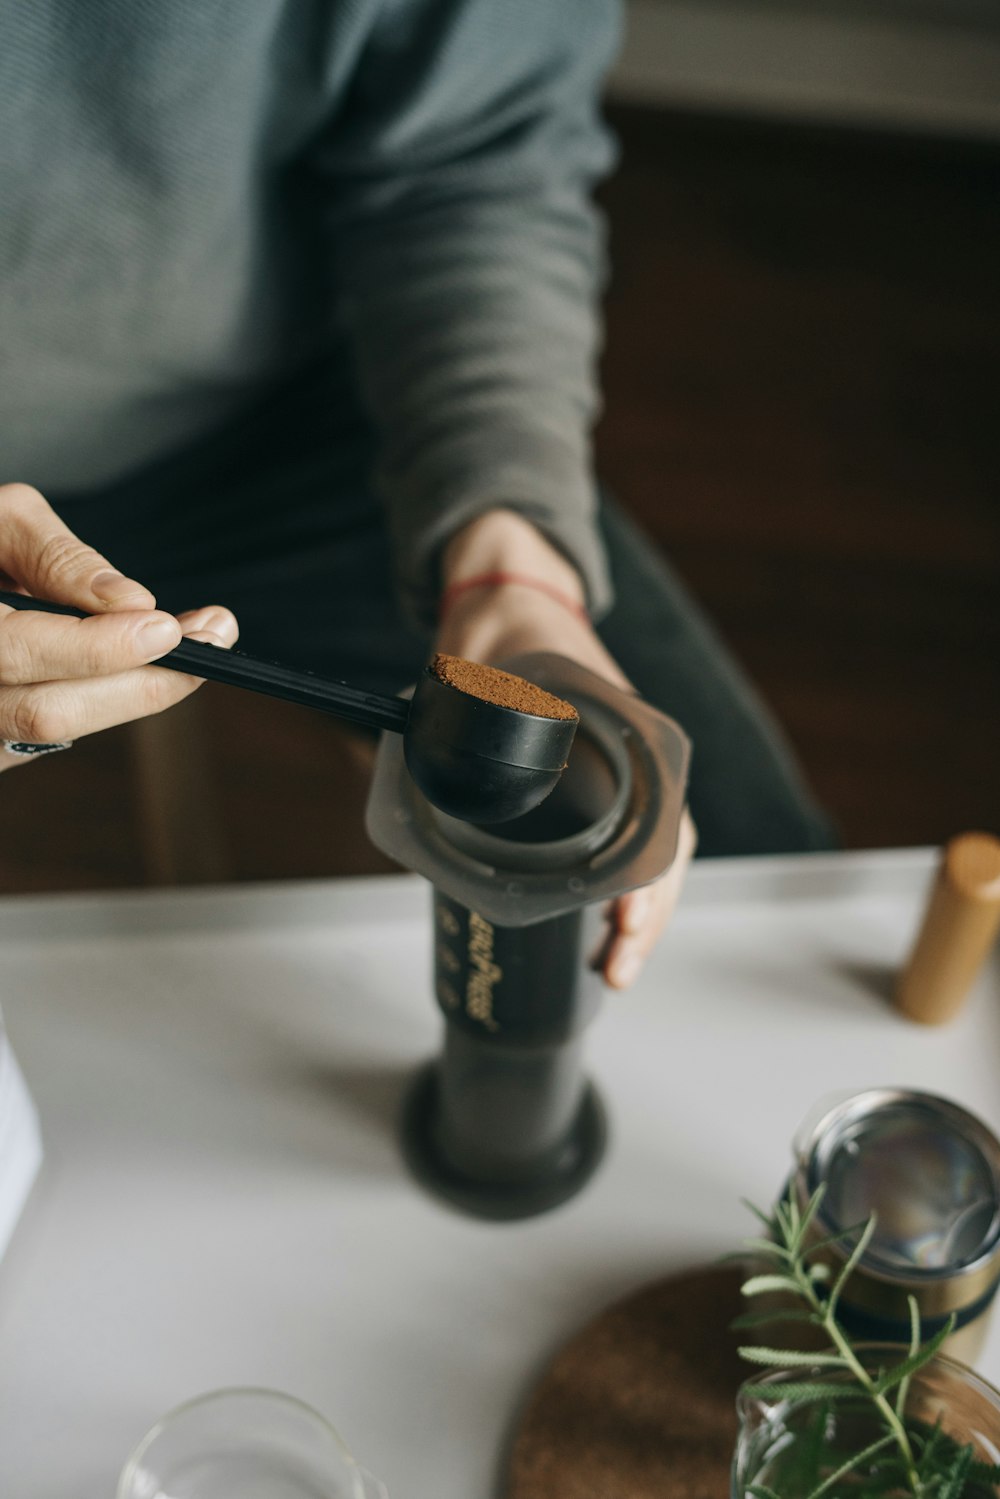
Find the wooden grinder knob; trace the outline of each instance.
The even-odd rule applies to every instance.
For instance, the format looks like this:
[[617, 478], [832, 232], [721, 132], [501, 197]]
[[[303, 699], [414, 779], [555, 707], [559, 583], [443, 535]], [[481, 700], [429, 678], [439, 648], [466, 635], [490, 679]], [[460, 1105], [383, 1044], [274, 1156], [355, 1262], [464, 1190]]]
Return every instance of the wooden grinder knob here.
[[946, 847], [915, 946], [899, 978], [895, 994], [896, 1007], [910, 1018], [929, 1025], [947, 1021], [958, 1010], [988, 953], [1000, 923], [1000, 840], [983, 832], [958, 835]]

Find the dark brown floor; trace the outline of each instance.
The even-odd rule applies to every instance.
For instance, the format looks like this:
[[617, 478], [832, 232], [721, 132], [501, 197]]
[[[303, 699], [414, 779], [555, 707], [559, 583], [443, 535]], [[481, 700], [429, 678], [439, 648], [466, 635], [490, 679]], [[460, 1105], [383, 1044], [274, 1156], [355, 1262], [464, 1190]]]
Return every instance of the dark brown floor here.
[[[763, 128], [625, 111], [616, 114], [625, 163], [604, 196], [611, 221], [615, 276], [608, 303], [607, 410], [597, 439], [601, 471], [620, 499], [656, 534], [774, 706], [852, 847], [936, 842], [965, 827], [999, 828], [1000, 513], [997, 504], [1000, 217], [997, 195], [1000, 151]], [[204, 695], [234, 878], [336, 873], [382, 867], [358, 833], [364, 779], [333, 724], [315, 715], [212, 687]], [[116, 730], [0, 780], [0, 889], [10, 891], [125, 885], [143, 880], [125, 732]]]

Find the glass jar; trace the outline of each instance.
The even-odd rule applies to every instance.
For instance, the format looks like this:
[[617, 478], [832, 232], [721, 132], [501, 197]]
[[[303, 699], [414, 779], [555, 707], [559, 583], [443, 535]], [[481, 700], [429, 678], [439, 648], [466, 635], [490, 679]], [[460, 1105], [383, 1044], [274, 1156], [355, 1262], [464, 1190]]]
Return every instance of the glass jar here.
[[[749, 1499], [754, 1488], [772, 1490], [783, 1499], [805, 1499], [843, 1466], [889, 1434], [884, 1419], [864, 1391], [844, 1397], [844, 1388], [856, 1382], [848, 1371], [808, 1366], [765, 1374], [748, 1380], [737, 1395], [739, 1430], [732, 1468], [731, 1499]], [[903, 1424], [916, 1454], [937, 1426], [942, 1434], [936, 1441], [972, 1447], [976, 1463], [1000, 1464], [1000, 1393], [968, 1367], [940, 1354], [910, 1377], [902, 1413]], [[894, 1440], [886, 1442], [824, 1492], [832, 1499], [842, 1499], [856, 1490], [870, 1499], [902, 1499], [913, 1494], [899, 1466], [900, 1448]], [[858, 1350], [868, 1373], [900, 1363], [906, 1349], [893, 1345], [870, 1345]], [[961, 1499], [996, 1499], [1000, 1486], [972, 1476], [961, 1493]], [[788, 1397], [785, 1390], [806, 1383], [831, 1394], [803, 1400]], [[895, 1410], [898, 1390], [894, 1389], [886, 1397]]]

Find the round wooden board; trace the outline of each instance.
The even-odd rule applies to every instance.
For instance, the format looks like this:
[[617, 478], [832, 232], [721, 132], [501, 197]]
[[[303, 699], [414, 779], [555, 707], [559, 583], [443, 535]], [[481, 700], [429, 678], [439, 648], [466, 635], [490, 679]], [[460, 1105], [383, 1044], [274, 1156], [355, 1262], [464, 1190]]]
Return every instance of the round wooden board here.
[[730, 1323], [740, 1310], [740, 1271], [726, 1267], [678, 1275], [647, 1286], [602, 1313], [566, 1344], [546, 1369], [521, 1413], [511, 1450], [504, 1499], [728, 1499], [731, 1461], [736, 1437], [735, 1394], [749, 1370], [739, 1359]]

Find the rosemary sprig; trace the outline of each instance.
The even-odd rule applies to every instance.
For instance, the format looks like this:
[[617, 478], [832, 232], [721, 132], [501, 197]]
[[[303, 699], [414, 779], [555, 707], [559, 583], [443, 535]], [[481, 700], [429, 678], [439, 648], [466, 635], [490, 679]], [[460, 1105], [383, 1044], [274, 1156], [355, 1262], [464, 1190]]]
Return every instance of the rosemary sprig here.
[[[796, 1404], [816, 1403], [817, 1415], [808, 1433], [809, 1490], [779, 1495], [768, 1484], [758, 1483], [746, 1491], [754, 1499], [834, 1499], [834, 1488], [850, 1477], [852, 1497], [909, 1494], [915, 1499], [963, 1499], [970, 1483], [980, 1484], [979, 1494], [996, 1493], [1000, 1469], [976, 1461], [972, 1446], [961, 1446], [939, 1430], [907, 1426], [904, 1417], [907, 1394], [913, 1375], [934, 1357], [954, 1328], [954, 1317], [933, 1337], [921, 1343], [919, 1313], [914, 1297], [909, 1297], [911, 1337], [905, 1356], [889, 1369], [870, 1371], [836, 1315], [845, 1284], [866, 1251], [876, 1227], [875, 1216], [837, 1234], [808, 1242], [809, 1232], [823, 1199], [822, 1186], [801, 1211], [791, 1190], [769, 1218], [750, 1203], [746, 1204], [767, 1229], [767, 1236], [747, 1240], [747, 1246], [767, 1267], [744, 1282], [741, 1293], [748, 1298], [778, 1292], [792, 1298], [799, 1305], [746, 1313], [732, 1325], [745, 1329], [778, 1322], [801, 1322], [822, 1330], [827, 1346], [814, 1353], [751, 1344], [738, 1349], [744, 1360], [773, 1370], [836, 1371], [845, 1377], [829, 1384], [821, 1378], [744, 1385], [747, 1397], [773, 1400], [777, 1394]], [[856, 1454], [838, 1454], [822, 1468], [820, 1448], [833, 1403], [860, 1398], [870, 1404], [882, 1433]], [[853, 1241], [853, 1245], [835, 1280], [826, 1264], [814, 1256], [832, 1245]], [[862, 1471], [876, 1457], [879, 1462], [866, 1478]]]

